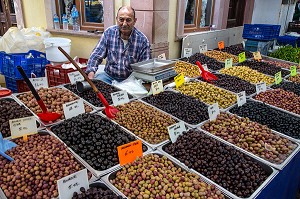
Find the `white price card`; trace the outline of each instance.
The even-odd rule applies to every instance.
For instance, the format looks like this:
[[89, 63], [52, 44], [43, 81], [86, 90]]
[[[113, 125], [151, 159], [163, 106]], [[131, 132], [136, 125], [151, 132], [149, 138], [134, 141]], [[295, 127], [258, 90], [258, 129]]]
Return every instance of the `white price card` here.
[[88, 180], [87, 169], [84, 169], [69, 175], [58, 180], [57, 181], [59, 197], [61, 199], [65, 199], [72, 198], [74, 192], [76, 192], [80, 193], [80, 188], [84, 186], [85, 190], [89, 189], [89, 184]]
[[48, 88], [48, 82], [46, 77], [40, 77], [38, 78], [29, 78], [29, 79], [33, 85], [35, 89], [44, 88]]
[[163, 53], [159, 55], [158, 54], [158, 59], [166, 60], [166, 55], [167, 54]]
[[220, 113], [219, 106], [218, 108], [218, 103], [216, 103], [208, 107], [209, 119], [211, 121], [215, 120]]
[[261, 83], [256, 84], [256, 93], [259, 94], [261, 92], [265, 92], [266, 90], [266, 83], [265, 82], [261, 82]]
[[113, 100], [113, 105], [116, 106], [124, 104], [129, 102], [129, 98], [127, 92], [124, 90], [120, 91], [112, 93], [111, 92], [112, 102]]
[[168, 129], [169, 135], [172, 142], [172, 143], [176, 142], [177, 138], [185, 131], [186, 131], [186, 129], [183, 121], [181, 121], [177, 123], [169, 126], [167, 127]]
[[37, 128], [36, 119], [34, 116], [30, 116], [30, 117], [19, 118], [17, 119], [9, 120], [10, 129], [12, 138], [16, 138], [29, 135], [36, 134], [37, 132]]
[[225, 68], [229, 68], [232, 67], [233, 61], [233, 59], [231, 58], [227, 59], [225, 61]]
[[184, 57], [189, 57], [193, 54], [192, 49], [193, 48], [184, 48]]
[[68, 73], [68, 76], [71, 84], [76, 84], [74, 83], [78, 82], [84, 81], [84, 78], [79, 71], [74, 71], [76, 72], [72, 72]]
[[207, 44], [201, 44], [203, 45], [199, 45], [199, 51], [200, 53], [204, 53], [208, 51], [208, 49]]
[[242, 106], [243, 105], [246, 103], [246, 95], [245, 91], [243, 91], [237, 94], [237, 102], [238, 106]]
[[159, 93], [164, 91], [163, 86], [162, 80], [157, 80], [159, 81], [155, 81], [151, 83], [151, 87], [153, 95], [159, 94]]
[[81, 97], [80, 99], [63, 104], [63, 109], [66, 120], [67, 119], [74, 117], [80, 114], [85, 113], [84, 105], [83, 100]]

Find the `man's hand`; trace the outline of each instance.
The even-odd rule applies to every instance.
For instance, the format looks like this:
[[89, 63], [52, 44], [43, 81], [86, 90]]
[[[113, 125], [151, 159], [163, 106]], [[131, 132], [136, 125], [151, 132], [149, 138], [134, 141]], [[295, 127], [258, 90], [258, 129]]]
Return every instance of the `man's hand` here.
[[95, 73], [94, 72], [90, 72], [88, 75], [89, 80], [90, 79], [93, 79], [95, 75]]

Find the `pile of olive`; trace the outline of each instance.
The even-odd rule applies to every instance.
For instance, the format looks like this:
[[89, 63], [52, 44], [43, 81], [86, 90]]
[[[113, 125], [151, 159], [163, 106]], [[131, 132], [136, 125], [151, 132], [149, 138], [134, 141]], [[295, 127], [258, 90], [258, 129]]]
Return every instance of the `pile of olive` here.
[[300, 131], [299, 133], [300, 125], [300, 118], [284, 112], [271, 107], [268, 105], [258, 102], [251, 101], [247, 101], [247, 103], [240, 107], [236, 106], [234, 108], [230, 109], [230, 112], [238, 115], [242, 117], [246, 117], [252, 120], [261, 124], [266, 125], [270, 128], [279, 132], [297, 139], [300, 139]]
[[280, 88], [283, 89], [287, 91], [290, 91], [298, 95], [300, 95], [300, 84], [292, 82], [284, 81], [283, 81], [279, 84], [277, 84], [270, 87], [274, 89]]
[[200, 76], [200, 72], [198, 66], [191, 64], [187, 62], [177, 61], [175, 64], [175, 70], [177, 74], [182, 74], [187, 77], [195, 78]]
[[235, 115], [227, 113], [222, 113], [218, 115], [216, 120], [205, 123], [201, 128], [227, 141], [252, 153], [275, 164], [279, 164], [286, 160], [287, 158], [293, 151], [296, 146], [293, 142], [281, 136], [274, 133], [266, 126], [260, 124], [256, 122], [250, 121], [249, 118], [240, 118]]
[[49, 135], [37, 135], [28, 136], [28, 141], [23, 141], [23, 139], [17, 139], [13, 141], [18, 145], [5, 153], [15, 159], [11, 163], [0, 155], [0, 185], [5, 194], [8, 199], [25, 198], [46, 198], [48, 199], [58, 197], [57, 180], [83, 169], [83, 167], [72, 155], [63, 143], [54, 137]]
[[250, 68], [246, 66], [233, 66], [235, 67], [224, 68], [220, 70], [220, 73], [238, 77], [247, 81], [251, 83], [256, 84], [261, 82], [265, 82], [268, 85], [272, 84], [275, 82], [274, 78], [268, 76], [264, 74]]
[[198, 82], [194, 81], [196, 82], [188, 82], [175, 89], [186, 95], [188, 95], [196, 98], [202, 101], [207, 104], [211, 105], [215, 103], [218, 103], [219, 107], [225, 109], [236, 103], [237, 99], [236, 95], [226, 90], [217, 87], [211, 84], [204, 82]]
[[216, 198], [220, 199], [225, 198], [221, 191], [217, 190], [214, 185], [210, 185], [200, 180], [199, 176], [188, 172], [176, 166], [165, 156], [160, 157], [158, 154], [150, 154], [141, 158], [130, 164], [125, 165], [121, 170], [117, 171], [114, 179], [110, 180], [111, 183], [126, 196], [131, 199], [135, 198], [137, 199], [166, 198]]
[[220, 70], [220, 69], [225, 67], [225, 64], [220, 62], [213, 58], [207, 56], [201, 53], [195, 53], [195, 54], [189, 57], [189, 62], [193, 64], [196, 64], [196, 61], [198, 61], [202, 64], [207, 64], [207, 66], [209, 70], [213, 70], [215, 71]]
[[278, 67], [283, 68], [290, 69], [291, 66], [296, 66], [299, 71], [300, 67], [298, 64], [294, 63], [296, 64], [293, 64], [285, 62], [277, 61], [263, 60], [263, 62], [265, 62], [269, 64], [274, 65]]
[[[222, 52], [226, 52], [230, 54], [236, 55], [237, 56], [241, 53], [245, 52], [247, 60], [248, 58], [252, 58], [253, 57], [253, 53], [250, 52], [245, 50], [242, 46], [241, 44], [236, 44], [238, 45], [232, 45], [221, 50]], [[218, 50], [217, 48], [216, 50]]]
[[257, 61], [255, 60], [247, 60], [242, 63], [238, 64], [240, 65], [247, 66], [262, 73], [273, 76], [277, 73], [281, 71], [282, 78], [290, 74], [290, 72], [279, 67], [278, 66], [269, 64], [269, 63]]
[[[103, 171], [112, 167], [119, 163], [118, 156], [117, 147], [128, 143], [137, 139], [128, 133], [124, 132], [121, 127], [115, 124], [107, 119], [95, 114], [81, 114], [81, 115], [74, 117], [63, 122], [51, 128], [51, 131], [55, 134], [71, 148], [76, 153], [90, 165], [95, 169]], [[148, 149], [143, 145], [143, 152]]]
[[255, 96], [255, 99], [269, 104], [283, 109], [297, 114], [300, 114], [300, 96], [292, 92], [283, 90], [284, 89], [275, 89], [271, 90], [267, 90], [266, 92], [262, 92]]
[[203, 54], [205, 55], [215, 59], [219, 61], [225, 62], [226, 59], [228, 59], [232, 58], [233, 62], [234, 63], [238, 63], [239, 61], [238, 56], [234, 55], [224, 52], [214, 50], [212, 51], [208, 51]]
[[[213, 80], [212, 83], [217, 86], [233, 92], [235, 93], [239, 93], [243, 91], [245, 91], [247, 96], [255, 93], [256, 91], [256, 86], [238, 77], [228, 75], [224, 74], [214, 74], [216, 75], [218, 79], [217, 80]], [[205, 81], [202, 77], [198, 78], [203, 81]]]
[[200, 123], [208, 119], [208, 106], [193, 97], [184, 95], [185, 94], [166, 91], [160, 93], [156, 95], [152, 95], [142, 99], [144, 101], [180, 119], [190, 124], [195, 125]]
[[167, 127], [177, 122], [170, 116], [154, 108], [139, 101], [134, 101], [129, 103], [122, 105], [117, 106], [118, 111], [114, 120], [138, 136], [151, 144], [158, 144], [170, 138], [169, 137]]
[[84, 187], [79, 188], [81, 193], [74, 192], [72, 199], [108, 199], [123, 199], [123, 197], [119, 196], [117, 196], [114, 192], [109, 189], [103, 184], [104, 187], [91, 187], [87, 190], [86, 191]]
[[180, 136], [175, 143], [171, 143], [163, 147], [163, 150], [179, 160], [190, 168], [191, 168], [197, 171], [236, 195], [242, 198], [247, 198], [265, 181], [268, 176], [268, 174], [257, 161], [253, 159], [231, 146], [229, 146], [197, 130], [190, 130]]
[[287, 79], [290, 81], [297, 82], [295, 83], [300, 83], [300, 75], [298, 74], [295, 76], [291, 76]]
[[26, 117], [33, 116], [33, 114], [27, 109], [22, 105], [19, 105], [14, 99], [8, 98], [2, 98], [4, 99], [0, 99], [0, 134], [1, 132], [3, 137], [7, 137], [11, 136], [10, 128], [9, 124], [9, 120]]

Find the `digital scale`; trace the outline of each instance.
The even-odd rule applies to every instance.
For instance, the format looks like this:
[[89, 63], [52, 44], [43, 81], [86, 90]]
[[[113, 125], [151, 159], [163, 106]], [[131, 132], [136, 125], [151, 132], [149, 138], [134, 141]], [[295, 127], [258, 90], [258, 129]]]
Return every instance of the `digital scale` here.
[[146, 82], [151, 82], [159, 80], [163, 80], [161, 81], [167, 80], [177, 75], [174, 69], [175, 61], [168, 60], [164, 60], [155, 58], [149, 60], [133, 64], [131, 64], [132, 70], [133, 68], [133, 73], [132, 73], [136, 78], [144, 80]]

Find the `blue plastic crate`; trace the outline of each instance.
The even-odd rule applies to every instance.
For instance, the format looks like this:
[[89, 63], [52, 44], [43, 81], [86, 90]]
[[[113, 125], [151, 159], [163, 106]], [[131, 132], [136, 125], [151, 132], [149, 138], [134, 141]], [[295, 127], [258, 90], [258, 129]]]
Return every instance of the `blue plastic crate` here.
[[293, 45], [291, 46], [296, 47], [296, 45], [299, 46], [300, 37], [291, 36], [287, 35], [283, 36], [278, 37], [277, 42], [278, 44], [283, 45]]
[[244, 24], [243, 37], [244, 39], [259, 40], [265, 41], [272, 40], [278, 38], [280, 30], [280, 25], [261, 24]]
[[27, 53], [25, 53], [5, 54], [4, 57], [3, 65], [1, 70], [3, 75], [7, 76], [8, 77], [16, 79], [15, 80], [20, 79], [18, 80], [23, 79], [16, 67], [21, 65], [23, 69], [28, 77], [30, 77], [33, 72], [37, 77], [41, 77], [45, 76], [45, 70], [46, 64], [50, 63], [48, 62], [46, 58], [46, 54], [38, 51], [32, 50]]
[[4, 57], [5, 53], [4, 51], [0, 51], [0, 74], [2, 74], [2, 69], [4, 61]]
[[260, 51], [261, 54], [265, 55], [269, 54], [268, 53], [269, 48], [273, 45], [274, 41], [261, 41], [251, 40], [247, 40], [245, 43], [245, 50], [253, 52]]

